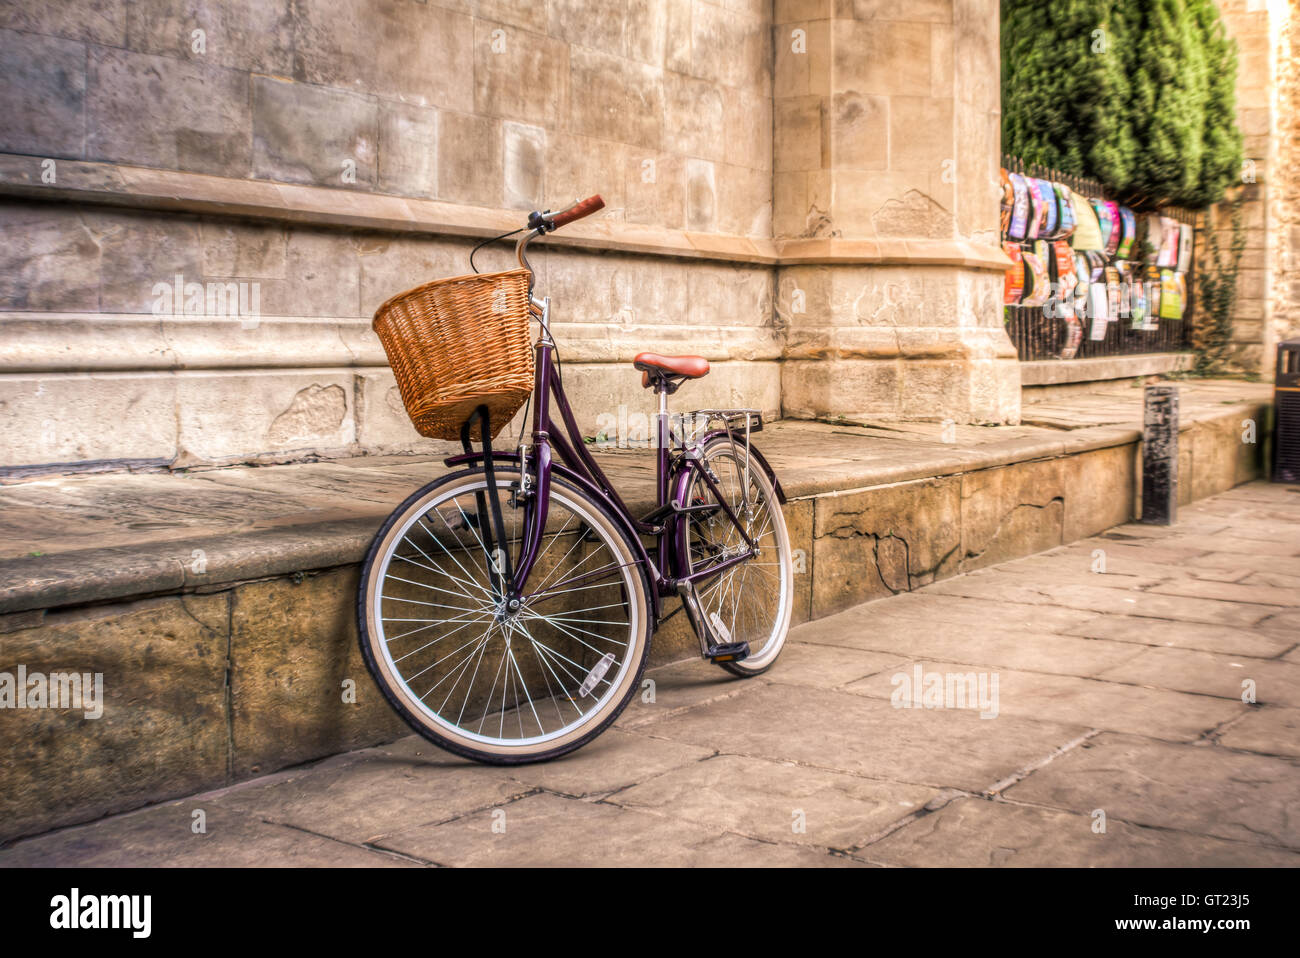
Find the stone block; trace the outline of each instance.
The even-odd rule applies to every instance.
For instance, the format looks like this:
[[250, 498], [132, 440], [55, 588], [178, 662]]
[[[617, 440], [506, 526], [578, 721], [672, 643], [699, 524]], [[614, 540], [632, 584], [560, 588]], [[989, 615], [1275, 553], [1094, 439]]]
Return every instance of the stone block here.
[[544, 193], [547, 132], [541, 127], [506, 121], [503, 125], [503, 148], [504, 197], [506, 206], [517, 209], [528, 210], [547, 208], [548, 204]]
[[6, 430], [0, 441], [0, 464], [11, 466], [117, 459], [171, 459], [178, 448], [175, 421], [176, 382], [168, 376], [116, 374], [37, 374], [9, 375], [0, 380], [0, 405], [8, 422], [27, 424], [25, 428]]
[[397, 101], [469, 111], [474, 105], [474, 75], [465, 65], [474, 60], [475, 22], [463, 11], [449, 10], [450, 3], [435, 5], [393, 0], [305, 0], [294, 4], [294, 78], [327, 87], [350, 89]]
[[716, 228], [719, 232], [764, 238], [771, 235], [772, 218], [771, 173], [727, 164], [721, 166], [718, 175]]
[[821, 170], [827, 167], [830, 158], [829, 145], [832, 118], [826, 116], [826, 99], [820, 96], [778, 97], [773, 106], [774, 140], [774, 168], [780, 172]]
[[796, 96], [827, 96], [831, 94], [830, 77], [831, 51], [831, 26], [829, 20], [814, 20], [784, 24], [772, 28], [774, 61], [772, 87], [774, 98]]
[[[391, 296], [431, 280], [470, 272], [468, 258], [471, 247], [465, 240], [418, 238], [394, 235], [369, 237], [359, 244], [357, 252], [360, 274], [360, 308], [357, 315], [369, 321], [378, 307]], [[483, 249], [476, 258], [481, 268], [505, 268], [506, 263], [494, 261], [491, 249]]]
[[[593, 4], [585, 0], [551, 0], [542, 14], [549, 12], [548, 26], [539, 31], [570, 44], [579, 45], [621, 56], [628, 52], [625, 39], [628, 34], [629, 20], [635, 16], [624, 3], [606, 4]], [[642, 6], [634, 22], [644, 26], [646, 10]], [[635, 57], [645, 62], [651, 62], [648, 57]]]
[[889, 98], [889, 168], [897, 172], [928, 177], [945, 172], [945, 163], [955, 164], [954, 121], [954, 104], [951, 98], [917, 97], [894, 95]]
[[93, 208], [82, 214], [81, 219], [94, 235], [100, 249], [99, 263], [100, 285], [99, 309], [106, 312], [151, 313], [157, 308], [170, 313], [174, 307], [184, 313], [184, 298], [190, 294], [177, 287], [176, 276], [183, 276], [182, 287], [203, 278], [199, 224], [195, 219], [126, 212], [103, 212]]
[[869, 600], [911, 589], [954, 573], [960, 560], [962, 508], [961, 481], [952, 477], [901, 483], [843, 495], [818, 498], [815, 503], [813, 558], [817, 572], [813, 581], [812, 614], [815, 619]]
[[854, 90], [863, 95], [882, 95], [894, 97], [929, 97], [932, 89], [931, 40], [929, 24], [916, 22], [835, 20], [830, 27], [834, 51], [835, 82], [838, 88]]
[[[234, 590], [230, 622], [232, 764], [235, 776], [245, 777], [342, 751], [397, 738], [406, 728], [389, 707], [365, 667], [358, 645], [355, 611], [356, 568], [308, 576], [297, 582], [285, 578], [241, 585]], [[355, 702], [344, 702], [344, 680], [354, 682]]]
[[904, 172], [892, 170], [886, 172], [842, 170], [835, 173], [835, 203], [830, 216], [835, 227], [844, 236], [946, 239], [954, 235], [954, 223], [950, 200], [951, 188], [942, 183], [942, 162], [930, 168]]
[[[474, 42], [475, 112], [482, 115], [493, 115], [540, 125], [550, 129], [560, 127], [568, 111], [570, 48], [558, 39], [537, 36], [487, 20], [477, 19], [475, 23]], [[591, 95], [585, 89], [582, 96]]]
[[312, 371], [198, 372], [175, 378], [176, 401], [175, 418], [178, 426], [180, 455], [185, 461], [216, 462], [262, 455], [344, 455], [355, 440], [351, 376], [336, 370]]
[[357, 391], [357, 440], [359, 445], [369, 453], [387, 454], [398, 453], [435, 453], [445, 449], [452, 455], [452, 445], [421, 436], [415, 429], [407, 413], [391, 369], [375, 369], [356, 373]]
[[254, 175], [262, 178], [340, 188], [369, 189], [375, 186], [379, 141], [379, 104], [372, 98], [271, 77], [252, 78]]
[[1061, 458], [1018, 463], [1005, 467], [968, 472], [961, 477], [962, 501], [961, 532], [961, 572], [996, 564], [1007, 560], [1033, 554], [1062, 544], [1064, 516], [1070, 492], [1063, 479]]
[[662, 70], [577, 46], [570, 51], [570, 89], [575, 92], [570, 98], [570, 127], [573, 132], [593, 137], [613, 139], [626, 144], [647, 148], [659, 148], [663, 138], [664, 95]]
[[727, 144], [727, 157], [730, 162], [755, 169], [771, 171], [773, 162], [773, 100], [769, 97], [754, 96], [750, 92], [731, 88], [723, 88], [725, 137]]
[[769, 33], [764, 19], [727, 10], [701, 0], [692, 3], [691, 74], [719, 85], [749, 89], [765, 95], [770, 91], [771, 80], [767, 65], [770, 61], [768, 53]]
[[278, 224], [251, 223], [237, 220], [202, 220], [199, 225], [202, 274], [206, 277], [282, 280], [287, 279], [289, 227]]
[[221, 594], [164, 598], [47, 615], [41, 625], [5, 634], [0, 671], [14, 675], [21, 664], [29, 675], [62, 672], [102, 674], [102, 716], [89, 718], [86, 709], [56, 708], [5, 710], [4, 721], [9, 754], [0, 769], [0, 838], [8, 838], [87, 820], [223, 784], [228, 776], [226, 705], [227, 598]]
[[90, 41], [109, 46], [126, 46], [126, 10], [129, 0], [82, 0], [82, 2], [61, 4], [6, 4], [0, 8], [0, 29], [20, 30], [28, 33], [68, 39]]
[[1124, 445], [1079, 454], [1062, 459], [1062, 485], [1065, 495], [1065, 509], [1062, 540], [1068, 543], [1094, 535], [1106, 530], [1132, 521], [1135, 515], [1136, 465], [1134, 445]]
[[711, 160], [722, 160], [731, 146], [725, 139], [724, 102], [722, 90], [711, 82], [673, 73], [664, 73], [664, 148], [673, 152]]
[[439, 199], [474, 205], [500, 207], [502, 202], [502, 131], [500, 121], [493, 118], [453, 112], [441, 112], [438, 151]]
[[[94, 46], [88, 54], [87, 107], [90, 120], [86, 134], [85, 158], [237, 177], [247, 176], [251, 169], [252, 129], [248, 74], [207, 63]], [[149, 123], [140, 123], [141, 103], [149, 104]]]
[[882, 170], [890, 168], [893, 131], [890, 111], [906, 110], [905, 98], [893, 98], [878, 96], [866, 96], [850, 90], [836, 93], [832, 99], [828, 133], [830, 138], [829, 160], [835, 169]]
[[86, 78], [86, 48], [82, 43], [0, 29], [0, 61], [6, 66], [0, 73], [0, 114], [6, 118], [0, 130], [0, 151], [52, 157], [84, 157]]
[[378, 187], [383, 192], [422, 197], [435, 197], [438, 192], [438, 113], [435, 109], [386, 101], [380, 104], [378, 156]]
[[0, 308], [8, 310], [95, 311], [99, 309], [100, 247], [96, 235], [70, 208], [48, 205], [42, 206], [14, 203], [0, 204], [0, 226], [8, 240], [0, 246]]
[[685, 223], [688, 230], [703, 232], [712, 232], [715, 228], [718, 217], [718, 199], [714, 164], [704, 160], [688, 159], [685, 164], [686, 200]]
[[[138, 52], [189, 59], [245, 71], [289, 76], [293, 68], [293, 29], [290, 0], [230, 0], [215, 4], [196, 4], [188, 0], [157, 0], [148, 4], [126, 3], [126, 46]], [[196, 28], [204, 31], [202, 50], [196, 50], [193, 32]]]
[[[624, 217], [627, 222], [653, 225], [671, 229], [683, 229], [685, 221], [685, 174], [683, 157], [676, 154], [625, 148], [625, 181]], [[569, 159], [570, 166], [574, 164], [574, 159]]]

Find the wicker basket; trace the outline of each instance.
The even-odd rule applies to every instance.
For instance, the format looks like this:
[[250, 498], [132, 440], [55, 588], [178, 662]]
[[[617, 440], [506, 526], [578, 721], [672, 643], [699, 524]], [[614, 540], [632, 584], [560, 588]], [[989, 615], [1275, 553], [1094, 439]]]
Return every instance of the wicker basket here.
[[521, 268], [502, 272], [467, 275], [430, 282], [391, 297], [376, 311], [372, 324], [385, 349], [406, 408], [418, 432], [427, 437], [458, 440], [461, 426], [481, 403], [490, 411], [490, 435], [495, 436], [524, 404], [533, 387], [533, 355], [529, 332], [528, 289], [529, 271]]

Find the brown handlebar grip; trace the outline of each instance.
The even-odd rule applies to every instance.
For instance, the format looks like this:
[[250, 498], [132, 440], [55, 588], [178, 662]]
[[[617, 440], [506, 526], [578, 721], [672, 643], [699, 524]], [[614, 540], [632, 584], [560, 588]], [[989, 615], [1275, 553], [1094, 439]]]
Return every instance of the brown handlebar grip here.
[[584, 200], [580, 201], [570, 208], [554, 215], [551, 220], [553, 227], [558, 228], [596, 212], [605, 207], [604, 200], [598, 195], [594, 195]]

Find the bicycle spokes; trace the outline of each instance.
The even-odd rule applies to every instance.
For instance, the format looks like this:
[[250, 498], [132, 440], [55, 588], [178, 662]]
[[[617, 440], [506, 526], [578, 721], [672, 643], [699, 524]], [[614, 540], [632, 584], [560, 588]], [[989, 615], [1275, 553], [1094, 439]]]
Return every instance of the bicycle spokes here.
[[643, 609], [633, 607], [633, 577], [641, 575], [626, 546], [594, 519], [589, 504], [554, 495], [534, 565], [523, 593], [515, 597], [501, 587], [505, 570], [518, 555], [525, 527], [524, 509], [507, 494], [499, 496], [500, 524], [490, 515], [492, 494], [481, 480], [438, 499], [409, 521], [392, 543], [383, 573], [378, 620], [385, 662], [415, 704], [435, 722], [470, 739], [523, 744], [548, 740], [586, 722], [610, 695], [642, 650], [635, 631], [643, 626]]

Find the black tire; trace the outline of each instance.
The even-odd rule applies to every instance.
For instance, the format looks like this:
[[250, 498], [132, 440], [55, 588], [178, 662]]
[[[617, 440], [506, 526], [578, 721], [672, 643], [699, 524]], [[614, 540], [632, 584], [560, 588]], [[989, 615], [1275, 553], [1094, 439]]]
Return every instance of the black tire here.
[[[370, 622], [372, 587], [376, 561], [391, 532], [424, 502], [446, 487], [487, 478], [482, 467], [458, 471], [427, 484], [410, 496], [388, 516], [371, 542], [361, 571], [356, 603], [360, 648], [368, 670], [391, 707], [415, 732], [448, 752], [484, 763], [498, 765], [529, 764], [553, 759], [576, 750], [598, 736], [616, 720], [639, 689], [648, 656], [654, 626], [649, 600], [651, 586], [643, 564], [636, 563], [633, 579], [638, 585], [637, 594], [628, 597], [628, 604], [640, 599], [640, 648], [623, 690], [606, 706], [599, 721], [589, 726], [583, 725], [560, 745], [539, 751], [513, 754], [475, 748], [442, 734], [419, 716], [390, 684], [388, 675], [377, 659], [373, 643], [375, 638]], [[606, 521], [607, 529], [618, 536], [629, 555], [637, 556], [637, 549], [619, 520], [605, 505], [574, 484], [553, 473], [552, 485], [560, 488], [566, 496], [580, 501]], [[518, 479], [519, 469], [511, 464], [500, 464], [495, 470], [498, 489]]]

